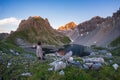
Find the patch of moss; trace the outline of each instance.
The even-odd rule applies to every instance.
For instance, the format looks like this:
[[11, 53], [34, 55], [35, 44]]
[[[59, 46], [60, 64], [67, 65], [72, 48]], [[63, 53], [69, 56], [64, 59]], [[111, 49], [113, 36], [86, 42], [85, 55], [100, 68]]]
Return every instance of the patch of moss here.
[[115, 56], [120, 56], [120, 47], [117, 48], [113, 50], [111, 50], [111, 53]]
[[114, 40], [110, 43], [110, 46], [116, 46], [120, 45], [120, 36]]
[[91, 45], [91, 48], [99, 50], [106, 50], [108, 48], [99, 47], [101, 46]]

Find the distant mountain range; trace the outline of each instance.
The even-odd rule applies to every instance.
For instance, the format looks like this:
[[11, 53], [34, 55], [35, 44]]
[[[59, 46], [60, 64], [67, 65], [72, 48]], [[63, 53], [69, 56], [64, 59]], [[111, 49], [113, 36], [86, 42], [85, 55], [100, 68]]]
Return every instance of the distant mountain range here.
[[55, 45], [61, 45], [66, 44], [70, 42], [69, 38], [60, 33], [52, 28], [47, 18], [45, 19], [44, 19], [39, 16], [33, 16], [35, 17], [30, 17], [26, 20], [22, 20], [20, 24], [19, 25], [19, 26], [16, 31], [11, 33], [7, 39], [8, 42], [11, 42], [17, 44], [21, 44], [21, 42], [34, 43], [38, 43], [36, 42], [40, 41], [44, 44]]
[[[64, 26], [59, 27], [58, 30], [53, 29], [50, 24], [47, 18], [45, 19], [44, 19], [39, 16], [30, 17], [26, 20], [22, 20], [19, 26], [15, 32], [11, 32], [11, 34], [10, 35], [6, 34], [0, 34], [1, 38], [0, 39], [5, 38], [7, 38], [6, 41], [14, 44], [18, 44], [20, 45], [22, 43], [38, 43], [36, 42], [40, 41], [44, 44], [53, 45], [60, 45], [67, 44], [71, 41], [69, 40], [73, 41], [70, 43], [74, 44], [78, 44], [88, 46], [95, 45], [105, 47], [107, 47], [111, 42], [119, 37], [120, 37], [120, 8], [117, 12], [113, 13], [114, 14], [110, 17], [104, 18], [97, 16], [94, 17], [89, 20], [84, 22], [77, 25], [73, 22], [68, 23]], [[5, 35], [6, 37], [2, 36]], [[66, 37], [67, 36], [69, 37]]]
[[75, 29], [71, 30], [62, 31], [62, 33], [68, 36], [72, 41], [72, 43], [77, 44], [79, 44], [87, 46], [95, 45], [104, 47], [108, 46], [111, 42], [120, 36], [120, 8], [117, 12], [113, 13], [113, 16], [105, 18], [102, 18], [98, 16], [94, 17], [93, 18], [89, 20], [79, 24], [80, 25], [77, 25]]

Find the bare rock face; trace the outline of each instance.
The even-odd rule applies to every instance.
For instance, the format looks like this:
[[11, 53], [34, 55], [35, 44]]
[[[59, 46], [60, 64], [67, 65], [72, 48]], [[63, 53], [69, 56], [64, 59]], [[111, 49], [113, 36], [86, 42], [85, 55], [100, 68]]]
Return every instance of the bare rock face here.
[[[77, 34], [79, 31], [79, 34], [76, 38], [75, 40], [74, 37], [72, 37], [70, 38], [74, 40], [73, 43], [78, 44], [84, 45], [87, 46], [95, 45], [99, 46], [106, 47], [110, 44], [109, 43], [115, 39], [120, 36], [120, 8], [117, 12], [113, 13], [113, 15], [114, 16], [105, 18], [98, 17], [98, 16], [93, 18], [90, 20], [79, 24], [76, 28], [77, 32], [78, 30]], [[73, 35], [76, 33], [72, 34], [72, 36], [76, 36], [77, 35]]]
[[20, 23], [18, 28], [17, 31], [23, 30], [31, 27], [38, 29], [38, 28], [42, 30], [46, 30], [46, 28], [51, 28], [50, 24], [47, 18], [45, 20], [39, 16], [33, 16], [35, 17], [30, 17], [26, 20], [22, 20], [21, 23]]
[[8, 33], [0, 33], [0, 40], [2, 40], [6, 39], [9, 35]]
[[73, 29], [77, 26], [76, 25], [74, 22], [69, 22], [71, 23], [68, 23], [64, 26], [59, 27], [58, 30], [60, 31]]
[[77, 26], [77, 30], [78, 29], [80, 34], [82, 34], [86, 32], [92, 31], [93, 30], [100, 24], [105, 21], [105, 19], [98, 16], [93, 17], [91, 20], [78, 24], [80, 25]]

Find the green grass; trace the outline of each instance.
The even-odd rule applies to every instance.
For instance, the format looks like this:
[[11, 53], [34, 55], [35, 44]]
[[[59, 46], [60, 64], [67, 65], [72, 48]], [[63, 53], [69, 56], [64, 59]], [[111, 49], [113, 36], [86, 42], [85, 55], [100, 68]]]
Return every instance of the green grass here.
[[[20, 32], [18, 31], [11, 34], [10, 35], [6, 40], [6, 42], [16, 45], [16, 39], [19, 38], [23, 39], [24, 40], [31, 40], [29, 39], [28, 34], [25, 34], [29, 32], [26, 30], [26, 31], [22, 31]], [[30, 42], [31, 42], [32, 41], [30, 41]]]
[[106, 48], [94, 45], [91, 45], [91, 48], [98, 50], [109, 50]]
[[116, 46], [120, 45], [120, 35], [119, 37], [115, 39], [115, 40], [110, 43], [110, 46]]
[[11, 49], [20, 53], [24, 53], [23, 49], [12, 44], [6, 42], [0, 41], [0, 51], [2, 51], [6, 53], [10, 53], [10, 49]]
[[115, 49], [110, 51], [114, 56], [120, 56], [120, 47], [119, 47]]
[[[51, 61], [38, 61], [36, 56], [34, 55], [31, 56], [33, 57], [26, 57], [23, 55], [30, 54], [25, 52], [20, 48], [12, 44], [7, 43], [3, 42], [0, 41], [0, 78], [3, 78], [3, 80], [120, 80], [120, 67], [115, 71], [112, 66], [113, 65], [103, 65], [103, 67], [98, 71], [90, 69], [89, 70], [85, 70], [75, 66], [69, 65], [63, 70], [65, 74], [63, 75], [59, 75], [59, 71], [48, 71], [48, 68], [50, 68], [49, 63], [51, 63]], [[11, 49], [21, 52], [19, 53], [23, 53], [18, 56], [17, 56], [10, 54], [9, 49]], [[114, 62], [120, 64], [120, 58], [119, 56], [115, 56], [113, 59]], [[20, 74], [27, 72], [28, 72], [32, 74], [32, 76], [23, 76]], [[12, 62], [11, 66], [8, 69], [7, 66], [8, 62]], [[81, 61], [81, 58], [76, 58], [76, 60]], [[6, 53], [8, 54], [2, 54], [2, 52]]]
[[71, 40], [67, 37], [59, 34], [58, 36], [57, 33], [54, 32], [52, 33], [48, 31], [43, 31], [45, 30], [42, 31], [38, 29], [38, 31], [35, 30], [34, 27], [29, 27], [31, 28], [27, 28], [26, 30], [21, 31], [17, 31], [12, 34], [7, 38], [7, 42], [11, 43], [16, 45], [16, 39], [19, 38], [20, 38], [28, 42], [33, 43], [38, 43], [36, 42], [40, 41], [45, 44], [54, 45], [68, 44], [70, 41]]
[[115, 40], [111, 42], [109, 46], [113, 47], [117, 47], [114, 49], [110, 50], [111, 52], [114, 56], [120, 56], [120, 35], [119, 37], [115, 39]]
[[[98, 71], [90, 69], [89, 70], [85, 70], [75, 66], [69, 65], [64, 69], [63, 70], [65, 74], [63, 75], [59, 75], [59, 71], [48, 71], [48, 68], [50, 68], [49, 64], [51, 63], [50, 59], [49, 61], [41, 61], [37, 60], [37, 58], [34, 54], [31, 58], [23, 56], [26, 54], [21, 54], [18, 56], [17, 56], [10, 54], [1, 54], [1, 51], [0, 54], [0, 77], [3, 77], [3, 80], [119, 80], [120, 74], [119, 75], [120, 71], [120, 67], [115, 71], [112, 66], [113, 65], [103, 65], [103, 67]], [[20, 74], [27, 72], [28, 72], [32, 74], [32, 76], [23, 76]], [[113, 60], [115, 62], [119, 64], [120, 58], [116, 56]], [[7, 64], [8, 62], [12, 62], [12, 65], [8, 68], [7, 69]], [[81, 58], [77, 58], [75, 59], [81, 61]]]
[[[116, 72], [112, 67], [113, 66], [103, 66], [99, 71], [91, 70], [93, 69], [87, 70], [85, 70], [78, 67], [72, 66], [68, 66], [63, 70], [65, 74], [63, 75], [59, 75], [59, 71], [48, 71], [49, 65], [50, 62], [46, 61], [41, 61], [41, 62], [36, 59], [37, 58], [32, 58], [32, 60], [28, 58], [23, 58], [23, 56], [18, 56], [20, 57], [14, 57], [12, 60], [12, 66], [11, 64], [10, 68], [5, 68], [7, 65], [7, 60], [4, 65], [3, 64], [1, 68], [0, 66], [0, 70], [2, 68], [4, 68], [4, 73], [0, 73], [1, 76], [0, 77], [4, 77], [2, 78], [6, 80], [14, 79], [19, 80], [17, 79], [24, 80], [119, 80], [120, 74], [119, 75], [120, 71], [120, 67]], [[20, 75], [25, 72], [29, 72], [33, 75], [31, 76], [26, 76], [28, 77], [22, 76]], [[26, 71], [25, 69], [26, 65], [27, 64], [28, 64], [28, 67]], [[17, 63], [20, 59], [22, 61], [18, 63]], [[25, 64], [24, 64], [25, 60], [28, 62]], [[33, 62], [34, 60], [34, 64]], [[6, 57], [7, 59], [7, 56]]]
[[35, 53], [29, 52], [26, 51], [16, 45], [6, 42], [2, 41], [0, 41], [0, 51], [4, 52], [3, 53], [9, 54], [13, 53], [12, 54], [14, 53], [10, 52], [10, 49], [14, 50], [14, 51], [19, 53], [20, 54], [28, 54], [28, 53], [32, 55], [35, 55]]

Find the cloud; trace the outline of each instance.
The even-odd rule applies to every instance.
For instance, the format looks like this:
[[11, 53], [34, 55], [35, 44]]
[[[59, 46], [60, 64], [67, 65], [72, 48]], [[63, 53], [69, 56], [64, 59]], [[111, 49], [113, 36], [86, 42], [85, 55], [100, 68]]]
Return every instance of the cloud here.
[[8, 30], [0, 29], [0, 33], [9, 33], [11, 31]]
[[8, 32], [8, 34], [11, 30], [15, 31], [17, 28], [21, 20], [13, 17], [8, 18], [2, 19], [0, 21], [0, 33], [3, 32]]
[[9, 17], [11, 18], [7, 18], [0, 20], [0, 25], [1, 25], [12, 24], [10, 23], [18, 25], [19, 24], [21, 20], [19, 20], [13, 17]]

